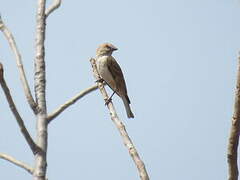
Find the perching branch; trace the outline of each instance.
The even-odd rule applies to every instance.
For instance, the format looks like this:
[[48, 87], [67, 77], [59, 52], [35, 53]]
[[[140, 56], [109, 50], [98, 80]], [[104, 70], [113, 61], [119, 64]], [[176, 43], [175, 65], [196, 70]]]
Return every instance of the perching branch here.
[[16, 119], [21, 131], [33, 153], [35, 155], [38, 150], [38, 149], [35, 143], [29, 133], [25, 126], [24, 122], [21, 117], [17, 109], [10, 93], [10, 91], [8, 87], [4, 78], [4, 73], [3, 66], [0, 62], [0, 83], [5, 95], [8, 102], [10, 108], [12, 112]]
[[58, 6], [59, 8], [61, 4], [61, 0], [53, 0], [53, 2], [51, 6], [47, 9], [45, 15], [46, 13], [46, 17], [48, 17], [48, 15], [58, 8]]
[[[122, 137], [124, 144], [127, 148], [134, 162], [138, 169], [141, 180], [149, 180], [149, 177], [147, 172], [145, 168], [145, 166], [143, 162], [140, 158], [138, 154], [137, 150], [134, 146], [133, 143], [128, 135], [128, 134], [123, 123], [119, 118], [114, 107], [112, 102], [109, 102], [107, 106], [109, 110], [111, 118], [113, 122], [118, 129], [119, 132]], [[98, 83], [98, 87], [106, 103], [107, 99], [108, 101], [108, 96], [106, 91], [103, 85], [103, 83], [99, 82]], [[92, 58], [90, 61], [92, 65], [94, 77], [95, 77], [97, 81], [100, 80], [100, 77], [97, 71], [97, 68], [95, 63], [95, 59]]]
[[18, 69], [19, 69], [20, 77], [21, 82], [24, 90], [25, 95], [30, 106], [35, 114], [37, 113], [37, 105], [33, 98], [31, 91], [29, 87], [27, 79], [25, 73], [23, 65], [21, 58], [21, 55], [17, 47], [16, 43], [12, 34], [10, 31], [3, 22], [0, 16], [0, 30], [2, 31], [6, 38], [15, 56]]
[[73, 98], [66, 102], [58, 108], [52, 113], [49, 115], [48, 115], [47, 119], [49, 124], [54, 118], [55, 118], [62, 112], [66, 109], [71, 105], [73, 104], [80, 99], [91, 92], [97, 89], [99, 87], [96, 85], [93, 86], [84, 90], [80, 92], [75, 96]]
[[227, 156], [228, 162], [229, 176], [228, 180], [238, 180], [238, 173], [239, 175], [238, 168], [238, 161], [237, 163], [238, 153], [239, 136], [240, 128], [240, 56], [239, 58], [239, 62], [238, 66], [237, 79], [236, 87], [235, 98], [234, 111], [232, 119], [232, 125], [231, 129], [230, 134], [228, 145], [228, 152]]
[[17, 160], [14, 158], [8, 155], [1, 153], [0, 154], [0, 158], [8, 161], [24, 169], [31, 174], [33, 174], [33, 168], [26, 164], [18, 160]]

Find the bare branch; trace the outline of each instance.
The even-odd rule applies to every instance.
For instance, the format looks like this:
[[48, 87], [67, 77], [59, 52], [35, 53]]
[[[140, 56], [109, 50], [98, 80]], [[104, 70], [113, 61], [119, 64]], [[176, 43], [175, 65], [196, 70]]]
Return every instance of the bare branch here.
[[35, 114], [37, 113], [37, 105], [34, 100], [30, 90], [29, 86], [25, 73], [23, 65], [21, 58], [21, 55], [17, 47], [16, 43], [12, 34], [10, 31], [3, 22], [0, 16], [0, 30], [2, 31], [6, 38], [15, 56], [18, 69], [19, 69], [20, 77], [21, 82], [24, 90], [25, 95], [30, 106]]
[[25, 126], [24, 122], [21, 117], [17, 109], [10, 93], [10, 91], [8, 87], [4, 78], [4, 73], [3, 66], [0, 62], [0, 83], [2, 88], [4, 92], [10, 108], [19, 126], [21, 131], [33, 153], [35, 155], [38, 150], [38, 149], [32, 138], [29, 133]]
[[51, 13], [55, 10], [60, 7], [61, 3], [61, 0], [53, 0], [53, 1], [52, 5], [48, 8], [47, 9], [45, 15], [46, 13], [46, 17], [48, 17], [50, 13]]
[[49, 115], [48, 115], [47, 119], [49, 124], [54, 118], [55, 118], [62, 112], [66, 109], [71, 105], [73, 104], [80, 99], [86, 95], [99, 88], [98, 87], [97, 85], [93, 85], [93, 86], [86, 89], [80, 92], [75, 96], [71, 99], [66, 102], [58, 108], [52, 113]]
[[[144, 164], [142, 160], [140, 158], [138, 154], [137, 150], [134, 146], [133, 143], [130, 138], [123, 123], [119, 118], [114, 107], [112, 102], [110, 101], [107, 106], [109, 110], [111, 118], [113, 122], [118, 129], [119, 132], [122, 137], [124, 145], [125, 145], [129, 152], [134, 162], [138, 169], [141, 180], [149, 180], [149, 177]], [[97, 81], [101, 79], [97, 71], [97, 68], [95, 63], [95, 59], [92, 58], [90, 61], [92, 65], [94, 77], [95, 77]], [[98, 84], [98, 86], [103, 97], [106, 103], [108, 96], [106, 91], [102, 83], [99, 81]]]
[[232, 119], [232, 125], [229, 139], [228, 148], [228, 155], [227, 153], [228, 162], [229, 176], [228, 180], [238, 180], [238, 174], [239, 176], [238, 167], [238, 161], [237, 163], [238, 153], [239, 136], [240, 128], [240, 56], [239, 58], [239, 62], [238, 67], [237, 78], [236, 87], [235, 98], [234, 111]]
[[3, 153], [0, 153], [0, 158], [8, 161], [24, 169], [31, 174], [33, 174], [33, 168], [32, 168], [28, 165], [18, 160], [17, 160], [14, 158], [10, 156]]

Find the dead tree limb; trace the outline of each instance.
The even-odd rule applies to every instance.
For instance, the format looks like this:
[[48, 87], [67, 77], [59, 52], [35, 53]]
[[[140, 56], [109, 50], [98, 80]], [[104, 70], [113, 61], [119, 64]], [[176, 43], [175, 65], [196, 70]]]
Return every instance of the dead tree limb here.
[[3, 153], [0, 153], [0, 158], [8, 161], [22, 168], [28, 172], [28, 173], [33, 174], [33, 168], [28, 165], [27, 164], [22, 162], [18, 160], [13, 157]]
[[71, 105], [73, 104], [80, 99], [86, 95], [99, 88], [98, 87], [97, 85], [96, 85], [94, 85], [80, 92], [75, 96], [71, 99], [66, 102], [59, 107], [53, 112], [50, 114], [49, 114], [47, 118], [48, 122], [49, 123], [61, 113], [65, 110]]
[[38, 150], [37, 146], [33, 140], [25, 126], [24, 122], [19, 113], [12, 98], [10, 91], [4, 78], [4, 71], [3, 66], [0, 62], [0, 83], [5, 95], [8, 102], [10, 108], [17, 122], [24, 137], [27, 142], [33, 153], [35, 155]]
[[26, 98], [31, 108], [36, 115], [37, 112], [37, 105], [33, 98], [28, 82], [25, 74], [24, 67], [22, 61], [21, 55], [18, 49], [15, 41], [13, 36], [11, 32], [6, 26], [0, 16], [0, 29], [3, 33], [7, 40], [15, 56], [16, 61], [18, 69], [19, 69], [20, 77], [21, 82], [23, 87]]

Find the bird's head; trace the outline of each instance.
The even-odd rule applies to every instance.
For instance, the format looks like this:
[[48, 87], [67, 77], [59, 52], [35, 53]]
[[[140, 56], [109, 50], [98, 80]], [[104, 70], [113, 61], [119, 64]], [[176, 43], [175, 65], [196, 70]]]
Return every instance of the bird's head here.
[[113, 45], [109, 43], [103, 43], [105, 44], [101, 44], [97, 49], [96, 54], [97, 56], [112, 55], [112, 52], [117, 50], [117, 48]]

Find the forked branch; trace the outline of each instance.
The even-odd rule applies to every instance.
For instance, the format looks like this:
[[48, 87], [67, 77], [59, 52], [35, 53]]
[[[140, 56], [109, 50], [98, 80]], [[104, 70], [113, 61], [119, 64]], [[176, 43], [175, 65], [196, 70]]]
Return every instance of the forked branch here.
[[[119, 118], [114, 107], [113, 103], [110, 101], [107, 106], [109, 110], [111, 118], [113, 122], [117, 128], [121, 136], [122, 136], [123, 142], [132, 158], [134, 162], [138, 169], [141, 180], [149, 180], [149, 177], [144, 164], [142, 160], [140, 158], [136, 148], [134, 147], [133, 143], [130, 138], [123, 123]], [[108, 100], [108, 96], [103, 84], [99, 81], [100, 79], [100, 77], [97, 71], [97, 68], [95, 63], [95, 59], [92, 58], [90, 61], [92, 65], [93, 71], [94, 76], [98, 82], [98, 86], [101, 93], [105, 102]]]
[[7, 40], [15, 56], [18, 69], [19, 69], [20, 77], [21, 82], [24, 90], [25, 95], [30, 106], [35, 114], [37, 113], [37, 105], [33, 98], [25, 73], [23, 65], [21, 58], [21, 55], [18, 49], [15, 41], [13, 36], [11, 32], [6, 26], [0, 16], [0, 29], [3, 33]]
[[61, 0], [53, 0], [53, 3], [49, 6], [51, 7], [47, 8], [45, 15], [46, 13], [46, 17], [47, 17], [55, 10], [59, 7], [60, 7], [61, 3]]

